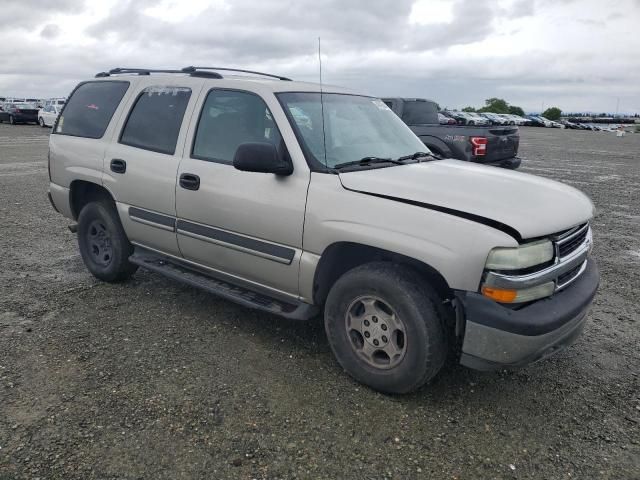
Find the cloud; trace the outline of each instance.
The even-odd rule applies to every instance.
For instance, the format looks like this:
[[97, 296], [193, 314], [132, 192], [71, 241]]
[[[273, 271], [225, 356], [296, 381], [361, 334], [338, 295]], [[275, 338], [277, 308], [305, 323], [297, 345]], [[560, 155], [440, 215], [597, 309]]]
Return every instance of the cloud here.
[[40, 31], [40, 36], [46, 39], [51, 39], [57, 37], [60, 33], [60, 28], [58, 25], [54, 24], [48, 24]]
[[19, 2], [5, 1], [2, 6], [2, 13], [0, 16], [0, 31], [8, 27], [21, 27], [28, 28], [36, 25], [44, 19], [54, 14], [61, 13], [77, 12], [83, 9], [84, 4], [84, 0], [20, 0]]
[[[85, 3], [80, 0], [26, 0], [4, 8], [0, 25], [0, 94], [49, 96], [65, 94], [79, 81], [111, 67], [180, 67], [192, 64], [230, 66], [269, 71], [304, 80], [317, 80], [317, 38], [322, 36], [324, 80], [380, 95], [429, 96], [448, 106], [480, 105], [488, 97], [505, 95], [510, 102], [533, 108], [545, 101], [567, 102], [566, 108], [606, 108], [612, 96], [628, 96], [620, 105], [640, 106], [640, 98], [627, 87], [636, 87], [640, 71], [640, 39], [635, 32], [640, 19], [639, 0], [618, 0], [611, 5], [595, 0], [570, 1], [542, 0], [330, 0], [190, 0], [106, 0]], [[40, 35], [29, 35], [24, 32], [35, 31]]]

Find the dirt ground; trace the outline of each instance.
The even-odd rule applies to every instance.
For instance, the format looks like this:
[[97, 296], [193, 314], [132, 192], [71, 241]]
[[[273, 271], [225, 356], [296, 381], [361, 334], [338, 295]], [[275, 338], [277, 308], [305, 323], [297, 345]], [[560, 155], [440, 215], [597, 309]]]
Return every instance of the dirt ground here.
[[571, 348], [544, 362], [519, 371], [480, 373], [458, 366], [448, 367], [433, 383], [414, 395], [387, 397], [353, 382], [334, 362], [320, 321], [296, 323], [249, 310], [142, 270], [126, 285], [98, 283], [84, 268], [68, 221], [54, 212], [47, 201], [47, 130], [34, 126], [0, 126], [0, 479], [288, 479], [292, 478], [361, 479], [640, 479], [640, 320], [640, 133], [617, 138], [611, 133], [522, 128], [523, 171], [562, 180], [585, 191], [597, 205], [594, 252], [603, 276], [584, 336]]

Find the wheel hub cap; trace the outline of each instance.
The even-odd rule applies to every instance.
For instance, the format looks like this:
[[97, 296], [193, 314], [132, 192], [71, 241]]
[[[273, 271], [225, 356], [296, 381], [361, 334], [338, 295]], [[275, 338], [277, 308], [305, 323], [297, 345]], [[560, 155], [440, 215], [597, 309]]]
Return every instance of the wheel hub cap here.
[[352, 347], [359, 357], [369, 365], [379, 369], [389, 369], [395, 367], [404, 357], [406, 350], [406, 331], [403, 323], [386, 301], [374, 296], [362, 296], [353, 301], [348, 308], [345, 320], [345, 324]]
[[96, 220], [90, 223], [88, 230], [88, 236], [87, 240], [88, 244], [88, 250], [94, 261], [100, 265], [106, 266], [111, 262], [113, 255], [113, 248], [111, 242], [111, 235], [102, 221]]

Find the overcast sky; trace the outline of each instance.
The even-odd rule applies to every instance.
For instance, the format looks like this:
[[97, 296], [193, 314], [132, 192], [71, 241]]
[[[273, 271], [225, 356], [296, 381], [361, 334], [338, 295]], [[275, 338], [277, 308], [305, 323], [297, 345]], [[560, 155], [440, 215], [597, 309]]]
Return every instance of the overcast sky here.
[[620, 112], [640, 112], [640, 0], [236, 0], [0, 0], [0, 96], [66, 96], [77, 82], [116, 66], [170, 68], [192, 65], [232, 66], [273, 72], [302, 80], [318, 80], [317, 37], [322, 37], [324, 82], [353, 88], [378, 96], [410, 96], [431, 98], [448, 107], [480, 106], [487, 97], [498, 96], [531, 112], [554, 105], [566, 111], [615, 111], [618, 101]]

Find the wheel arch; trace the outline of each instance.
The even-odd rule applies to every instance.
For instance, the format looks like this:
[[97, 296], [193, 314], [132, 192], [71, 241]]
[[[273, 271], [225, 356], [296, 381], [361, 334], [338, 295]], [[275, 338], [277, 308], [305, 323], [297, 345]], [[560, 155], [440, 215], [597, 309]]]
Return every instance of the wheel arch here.
[[436, 137], [430, 136], [419, 136], [420, 140], [422, 141], [424, 145], [428, 147], [432, 152], [447, 158], [453, 158], [453, 153], [450, 147], [442, 140]]
[[114, 199], [109, 191], [101, 185], [84, 180], [74, 180], [70, 185], [70, 208], [74, 219], [77, 220], [81, 210], [87, 204], [93, 201], [101, 200], [105, 200], [114, 204], [115, 205]]
[[345, 273], [354, 268], [367, 263], [379, 261], [386, 261], [404, 265], [414, 270], [432, 286], [443, 300], [453, 298], [453, 291], [441, 273], [430, 265], [420, 260], [401, 254], [380, 248], [353, 242], [337, 242], [328, 246], [322, 254], [315, 270], [313, 284], [313, 299], [315, 304], [323, 305], [333, 284]]

